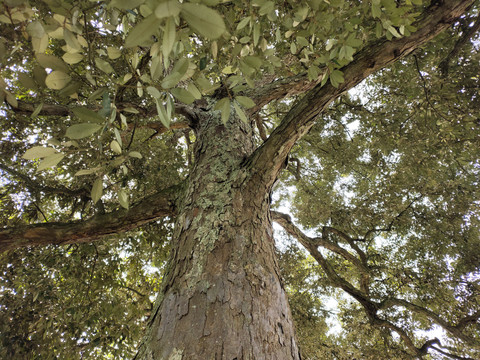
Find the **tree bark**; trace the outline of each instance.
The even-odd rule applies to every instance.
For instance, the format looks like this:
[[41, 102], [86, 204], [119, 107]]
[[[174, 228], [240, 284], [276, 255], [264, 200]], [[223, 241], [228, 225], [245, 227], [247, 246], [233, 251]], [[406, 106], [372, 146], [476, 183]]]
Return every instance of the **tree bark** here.
[[274, 252], [273, 234], [269, 212], [269, 185], [249, 181], [248, 167], [243, 166], [244, 161], [254, 150], [252, 127], [232, 117], [226, 126], [221, 123], [218, 112], [206, 112], [199, 120], [196, 130], [197, 137], [195, 166], [189, 178], [183, 202], [180, 206], [175, 228], [172, 254], [161, 292], [148, 327], [147, 334], [135, 359], [300, 359], [295, 337], [293, 324], [285, 292], [281, 284], [279, 272]]

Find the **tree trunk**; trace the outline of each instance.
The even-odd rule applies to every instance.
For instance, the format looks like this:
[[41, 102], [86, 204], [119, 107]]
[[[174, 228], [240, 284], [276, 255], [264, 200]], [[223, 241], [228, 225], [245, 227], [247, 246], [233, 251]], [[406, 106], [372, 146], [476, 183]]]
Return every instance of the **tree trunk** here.
[[300, 359], [295, 337], [293, 324], [285, 292], [281, 284], [279, 271], [274, 252], [273, 232], [269, 215], [269, 185], [256, 183], [250, 180], [247, 166], [243, 166], [245, 160], [254, 150], [252, 127], [232, 117], [226, 126], [221, 123], [218, 112], [206, 112], [199, 118], [196, 131], [195, 165], [191, 172], [175, 226], [172, 254], [159, 297], [147, 330], [147, 334], [135, 359]]

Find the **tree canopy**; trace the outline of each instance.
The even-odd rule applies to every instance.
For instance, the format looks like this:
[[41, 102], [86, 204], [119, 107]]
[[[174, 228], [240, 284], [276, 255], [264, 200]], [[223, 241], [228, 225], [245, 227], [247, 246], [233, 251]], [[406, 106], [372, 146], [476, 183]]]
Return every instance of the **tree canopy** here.
[[370, 1], [318, 0], [287, 1], [67, 0], [4, 0], [0, 6], [0, 222], [0, 358], [104, 359], [133, 357], [154, 306], [154, 295], [160, 288], [170, 248], [178, 198], [196, 161], [195, 108], [217, 110], [226, 126], [232, 115], [255, 124], [255, 162], [259, 168], [284, 167], [273, 190], [271, 218], [280, 226], [277, 232], [277, 255], [305, 359], [474, 359], [480, 357], [480, 192], [480, 152], [479, 3], [471, 1], [374, 0]]

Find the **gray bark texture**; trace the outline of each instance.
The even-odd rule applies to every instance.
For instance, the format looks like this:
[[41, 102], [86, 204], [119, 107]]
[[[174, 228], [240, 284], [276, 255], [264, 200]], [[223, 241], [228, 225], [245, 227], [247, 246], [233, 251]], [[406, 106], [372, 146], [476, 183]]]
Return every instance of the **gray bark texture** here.
[[224, 126], [219, 119], [219, 114], [207, 112], [200, 117], [196, 131], [197, 138], [195, 166], [190, 175], [183, 202], [179, 207], [173, 242], [173, 249], [167, 274], [145, 339], [135, 359], [299, 359], [292, 320], [285, 292], [282, 287], [277, 263], [275, 258], [273, 236], [269, 208], [269, 184], [254, 183], [250, 180], [248, 167], [243, 165], [244, 161], [254, 151], [252, 127], [233, 117]]

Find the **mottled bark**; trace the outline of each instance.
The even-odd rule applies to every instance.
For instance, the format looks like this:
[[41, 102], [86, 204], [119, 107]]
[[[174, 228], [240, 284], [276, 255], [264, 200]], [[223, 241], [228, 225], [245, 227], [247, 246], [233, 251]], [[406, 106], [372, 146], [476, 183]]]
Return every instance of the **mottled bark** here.
[[9, 250], [29, 246], [62, 245], [76, 243], [90, 242], [111, 235], [127, 231], [163, 217], [174, 215], [176, 210], [175, 201], [183, 186], [179, 185], [158, 192], [144, 199], [132, 206], [129, 210], [121, 209], [107, 214], [97, 215], [87, 220], [63, 223], [55, 222], [43, 223], [0, 229], [0, 253]]
[[243, 166], [244, 159], [253, 152], [252, 127], [232, 118], [225, 127], [219, 119], [219, 114], [207, 113], [200, 118], [197, 130], [196, 160], [175, 227], [172, 254], [161, 292], [145, 338], [135, 359], [299, 359], [291, 316], [275, 258], [271, 222], [269, 215], [268, 185], [249, 181], [249, 173]]

